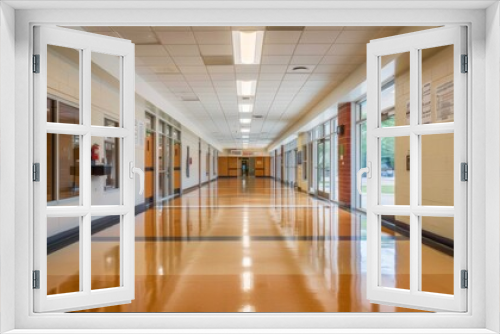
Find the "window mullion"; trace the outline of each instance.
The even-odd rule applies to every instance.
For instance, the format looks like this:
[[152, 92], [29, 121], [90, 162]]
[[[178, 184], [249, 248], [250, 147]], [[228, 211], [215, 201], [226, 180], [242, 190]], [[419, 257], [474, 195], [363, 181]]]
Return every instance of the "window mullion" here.
[[[410, 133], [410, 225], [410, 290], [412, 294], [418, 292], [420, 284], [419, 274], [420, 272], [420, 265], [419, 218], [411, 209], [417, 207], [420, 202], [420, 161], [420, 153], [419, 136], [412, 131]], [[420, 67], [419, 54], [417, 49], [410, 49], [410, 130], [418, 125], [419, 107]]]
[[[82, 50], [81, 73], [81, 83], [80, 87], [81, 93], [80, 107], [83, 126], [90, 130], [91, 122], [91, 50], [87, 48]], [[80, 275], [83, 282], [83, 290], [86, 294], [91, 292], [91, 223], [92, 217], [89, 211], [83, 216], [81, 230], [81, 245], [80, 260], [82, 269]], [[81, 205], [90, 209], [91, 201], [91, 158], [90, 154], [91, 148], [91, 132], [87, 131], [82, 137], [82, 143], [80, 151], [81, 167], [82, 172], [80, 176], [82, 181], [81, 184]]]

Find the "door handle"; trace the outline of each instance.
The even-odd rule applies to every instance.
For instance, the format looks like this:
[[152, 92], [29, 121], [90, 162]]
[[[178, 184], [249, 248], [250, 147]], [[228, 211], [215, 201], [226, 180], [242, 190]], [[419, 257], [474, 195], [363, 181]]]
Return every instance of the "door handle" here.
[[360, 194], [363, 194], [361, 186], [362, 175], [366, 173], [368, 178], [371, 178], [371, 162], [367, 162], [367, 167], [363, 168], [361, 168], [357, 173], [357, 189]]
[[132, 161], [130, 162], [129, 163], [129, 177], [134, 180], [134, 176], [136, 173], [139, 177], [139, 193], [141, 196], [144, 192], [145, 175], [143, 170], [139, 168], [134, 166], [134, 162]]

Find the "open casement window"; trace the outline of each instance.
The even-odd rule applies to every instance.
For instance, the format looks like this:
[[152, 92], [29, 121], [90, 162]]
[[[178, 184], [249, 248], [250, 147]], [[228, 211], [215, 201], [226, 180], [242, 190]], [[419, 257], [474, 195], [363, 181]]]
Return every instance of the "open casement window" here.
[[[127, 303], [134, 299], [134, 216], [135, 188], [134, 173], [142, 173], [134, 165], [135, 146], [134, 131], [135, 97], [134, 44], [126, 40], [55, 27], [38, 26], [34, 28], [33, 86], [34, 92], [34, 164], [33, 168], [34, 212], [34, 250], [33, 287], [35, 312], [61, 312]], [[94, 240], [94, 234], [105, 227], [109, 232], [104, 239]], [[112, 181], [115, 187], [105, 192], [106, 184]], [[104, 122], [111, 116], [116, 122]]]
[[[463, 285], [466, 281], [467, 259], [467, 133], [466, 129], [467, 97], [466, 28], [456, 26], [438, 28], [371, 41], [367, 49], [367, 100], [368, 104], [367, 129], [367, 167], [363, 172], [367, 172], [367, 231], [368, 235], [367, 298], [374, 303], [393, 305], [423, 310], [463, 312], [467, 310], [467, 291]], [[383, 89], [394, 79], [393, 89]]]

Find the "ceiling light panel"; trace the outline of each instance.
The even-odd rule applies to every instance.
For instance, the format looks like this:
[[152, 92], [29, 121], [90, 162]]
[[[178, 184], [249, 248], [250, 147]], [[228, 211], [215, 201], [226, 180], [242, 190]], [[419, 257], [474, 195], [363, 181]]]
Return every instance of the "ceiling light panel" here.
[[263, 39], [264, 35], [264, 31], [232, 31], [232, 37], [234, 64], [259, 64], [261, 60]]
[[242, 133], [249, 133], [250, 131], [250, 129], [248, 128], [241, 128], [240, 131]]
[[237, 84], [237, 94], [240, 96], [253, 96], [255, 95], [256, 85], [256, 81], [239, 81], [238, 79]]
[[238, 106], [239, 112], [244, 113], [248, 113], [252, 112], [253, 108], [253, 105], [251, 104], [239, 104]]
[[244, 119], [240, 119], [240, 123], [243, 124], [250, 124], [252, 121], [252, 119], [246, 118]]

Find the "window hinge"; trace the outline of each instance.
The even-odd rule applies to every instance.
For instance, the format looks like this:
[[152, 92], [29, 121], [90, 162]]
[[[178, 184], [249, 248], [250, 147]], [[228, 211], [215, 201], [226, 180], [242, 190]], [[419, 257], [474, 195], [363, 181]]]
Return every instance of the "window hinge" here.
[[40, 289], [40, 271], [38, 270], [34, 270], [33, 273], [33, 278], [32, 276], [33, 282], [33, 286], [32, 284], [33, 289]]
[[33, 166], [33, 174], [32, 178], [34, 182], [39, 182], [40, 180], [40, 164], [38, 163], [34, 163]]
[[468, 287], [468, 271], [466, 270], [461, 270], [461, 288], [463, 289], [467, 289]]
[[468, 56], [464, 54], [462, 55], [461, 56], [461, 73], [468, 73]]
[[468, 164], [466, 163], [461, 163], [461, 181], [468, 181]]
[[36, 54], [34, 55], [33, 56], [33, 73], [40, 73], [40, 55]]

